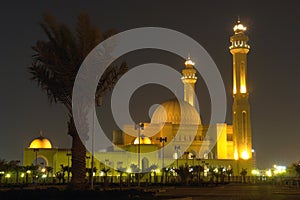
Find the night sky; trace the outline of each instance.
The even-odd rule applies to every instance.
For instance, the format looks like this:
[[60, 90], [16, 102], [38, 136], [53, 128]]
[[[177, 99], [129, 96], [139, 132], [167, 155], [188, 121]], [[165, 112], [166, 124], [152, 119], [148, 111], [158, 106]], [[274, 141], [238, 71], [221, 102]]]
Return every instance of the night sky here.
[[[229, 50], [229, 38], [233, 33], [232, 29], [239, 15], [243, 24], [248, 26], [247, 34], [250, 38], [249, 44], [251, 48], [248, 58], [248, 86], [250, 94], [253, 146], [256, 151], [258, 167], [262, 168], [270, 167], [274, 164], [289, 165], [300, 160], [300, 150], [299, 146], [300, 136], [299, 126], [300, 120], [300, 89], [300, 66], [299, 62], [300, 50], [300, 8], [292, 1], [274, 1], [270, 4], [263, 1], [134, 1], [98, 1], [86, 3], [82, 1], [28, 1], [1, 3], [0, 14], [0, 23], [1, 27], [0, 38], [1, 49], [0, 70], [0, 85], [1, 89], [0, 108], [0, 158], [8, 160], [16, 159], [22, 160], [23, 149], [28, 146], [31, 140], [39, 135], [39, 131], [43, 130], [43, 135], [49, 138], [55, 147], [70, 147], [72, 138], [67, 135], [67, 116], [63, 106], [59, 105], [50, 105], [45, 94], [37, 87], [36, 83], [29, 80], [28, 68], [31, 64], [32, 47], [38, 39], [46, 39], [38, 24], [42, 19], [42, 14], [46, 12], [54, 15], [59, 22], [74, 26], [78, 14], [83, 11], [89, 14], [93, 22], [103, 30], [115, 28], [121, 31], [139, 27], [152, 26], [170, 28], [181, 32], [193, 38], [205, 48], [214, 60], [222, 75], [227, 92], [228, 108], [226, 122], [231, 124], [232, 84], [232, 59]], [[152, 103], [158, 103], [170, 98], [170, 92], [156, 92], [164, 89], [157, 86], [147, 86], [138, 90], [132, 99], [132, 104], [131, 108], [137, 120], [150, 120], [145, 114]], [[164, 52], [150, 51], [132, 52], [120, 59], [125, 59], [129, 67], [149, 62], [158, 62], [165, 63], [179, 70], [183, 68], [183, 59], [177, 57]], [[209, 117], [209, 101], [205, 85], [200, 78], [196, 88], [200, 104], [202, 121], [208, 123]], [[109, 102], [107, 97], [99, 113], [109, 113]], [[110, 133], [109, 117], [99, 117], [104, 119], [101, 123], [106, 125], [106, 130]], [[150, 94], [152, 101], [146, 94]]]

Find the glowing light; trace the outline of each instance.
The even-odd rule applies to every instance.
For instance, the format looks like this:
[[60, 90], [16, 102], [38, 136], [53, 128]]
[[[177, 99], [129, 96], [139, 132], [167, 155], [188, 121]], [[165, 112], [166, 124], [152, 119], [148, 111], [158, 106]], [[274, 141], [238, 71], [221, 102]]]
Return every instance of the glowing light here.
[[[147, 137], [141, 137], [139, 138], [140, 140], [140, 144], [151, 144], [151, 140]], [[138, 136], [134, 141], [134, 144], [139, 144]]]
[[246, 86], [245, 85], [241, 85], [240, 92], [242, 93], [246, 93]]
[[131, 173], [132, 171], [129, 167], [126, 171], [127, 173]]
[[270, 169], [267, 171], [266, 170], [266, 175], [270, 177], [272, 176], [272, 173]]
[[238, 160], [239, 156], [238, 155], [237, 149], [234, 153], [234, 159], [237, 160]]
[[249, 159], [249, 155], [247, 151], [245, 151], [247, 150], [243, 151], [241, 157], [243, 157], [241, 158], [245, 160]]
[[240, 31], [246, 31], [247, 27], [246, 27], [243, 25], [239, 23], [240, 24], [236, 24], [233, 29], [235, 32]]
[[11, 173], [10, 175], [9, 173], [5, 175], [5, 178], [11, 178]]
[[0, 174], [4, 174], [4, 171], [0, 171]]
[[37, 137], [39, 138], [34, 139], [30, 144], [29, 148], [52, 148], [52, 145], [50, 141], [46, 138], [42, 137]]
[[21, 173], [21, 178], [24, 178], [25, 174], [23, 173]]
[[42, 168], [41, 171], [43, 173], [47, 170], [44, 168]]
[[27, 170], [26, 173], [29, 174], [32, 172], [29, 170]]
[[215, 168], [213, 171], [216, 173], [218, 173], [218, 168]]
[[236, 94], [237, 93], [236, 86], [234, 86], [233, 89], [233, 94]]
[[[104, 172], [101, 171], [100, 174], [100, 176], [104, 176]], [[130, 173], [130, 172], [129, 171], [129, 173]]]
[[188, 58], [185, 62], [185, 65], [188, 66], [194, 66], [195, 64], [191, 59], [189, 56]]
[[47, 176], [48, 175], [44, 174], [43, 173], [42, 178], [46, 178]]
[[260, 174], [259, 170], [254, 169], [251, 171], [252, 175], [254, 175], [259, 176]]
[[286, 166], [279, 166], [275, 165], [273, 166], [274, 168], [274, 174], [277, 174], [275, 175], [280, 174], [286, 173]]

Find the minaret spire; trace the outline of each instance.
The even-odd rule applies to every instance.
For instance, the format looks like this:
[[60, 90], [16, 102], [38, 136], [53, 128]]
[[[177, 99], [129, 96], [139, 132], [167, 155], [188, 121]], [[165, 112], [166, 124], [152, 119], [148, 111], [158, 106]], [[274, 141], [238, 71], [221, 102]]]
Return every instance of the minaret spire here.
[[248, 100], [247, 75], [247, 55], [251, 47], [247, 43], [249, 39], [245, 32], [247, 28], [241, 23], [239, 17], [237, 23], [233, 28], [234, 32], [234, 35], [230, 37], [231, 46], [229, 48], [233, 58], [233, 96], [234, 100], [233, 105], [233, 126], [234, 148], [234, 155], [235, 159], [241, 158], [246, 160], [252, 158], [252, 137], [250, 115], [250, 105]]
[[194, 90], [195, 84], [197, 80], [196, 74], [196, 70], [194, 68], [195, 63], [192, 61], [190, 55], [188, 55], [188, 57], [186, 61], [185, 62], [185, 67], [182, 71], [182, 78], [181, 78], [184, 85], [184, 101], [188, 102], [190, 105], [194, 106], [195, 96], [195, 92]]

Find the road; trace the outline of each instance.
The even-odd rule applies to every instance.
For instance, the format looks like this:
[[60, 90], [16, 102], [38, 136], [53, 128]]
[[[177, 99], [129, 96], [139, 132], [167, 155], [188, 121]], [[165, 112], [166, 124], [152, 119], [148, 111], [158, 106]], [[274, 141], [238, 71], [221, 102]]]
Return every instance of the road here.
[[156, 195], [161, 199], [169, 199], [204, 200], [263, 200], [300, 200], [300, 188], [290, 188], [286, 186], [262, 185], [240, 185], [228, 184], [230, 185], [225, 185], [213, 187], [187, 188], [180, 187], [176, 188], [168, 188], [160, 191]]

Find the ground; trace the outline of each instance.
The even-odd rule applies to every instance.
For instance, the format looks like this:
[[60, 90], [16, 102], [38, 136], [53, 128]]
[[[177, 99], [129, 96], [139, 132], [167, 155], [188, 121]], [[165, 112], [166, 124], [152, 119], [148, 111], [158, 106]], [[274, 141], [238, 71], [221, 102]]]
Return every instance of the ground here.
[[228, 184], [224, 185], [203, 187], [172, 187], [152, 188], [148, 188], [143, 191], [131, 188], [132, 189], [124, 189], [121, 191], [118, 189], [108, 189], [104, 192], [103, 189], [91, 191], [90, 190], [80, 191], [75, 191], [61, 190], [61, 188], [54, 187], [42, 188], [29, 188], [25, 189], [15, 188], [0, 189], [0, 200], [11, 200], [16, 199], [20, 200], [27, 199], [35, 200], [36, 199], [50, 200], [70, 199], [74, 200], [81, 199], [87, 200], [100, 199], [116, 199], [121, 200], [125, 199], [132, 200], [130, 199], [172, 200], [170, 199], [179, 200], [231, 200], [300, 200], [300, 188], [295, 186], [291, 187], [287, 185], [247, 184]]
[[209, 200], [300, 200], [300, 188], [290, 188], [286, 186], [262, 185], [250, 185], [244, 184], [246, 185], [238, 184], [240, 185], [232, 184], [228, 185], [224, 185], [215, 187], [193, 188], [169, 188], [158, 193], [157, 196], [161, 199], [172, 199], [197, 200], [204, 200], [202, 199]]

